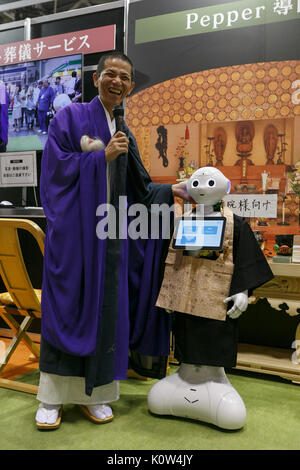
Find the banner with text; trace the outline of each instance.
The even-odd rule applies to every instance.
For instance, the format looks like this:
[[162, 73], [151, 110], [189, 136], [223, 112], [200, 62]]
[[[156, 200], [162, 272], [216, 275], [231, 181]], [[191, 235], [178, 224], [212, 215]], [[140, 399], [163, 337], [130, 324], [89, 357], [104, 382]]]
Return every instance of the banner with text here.
[[87, 54], [115, 49], [115, 38], [116, 24], [106, 26], [46, 37], [14, 43], [0, 45], [0, 65], [5, 65], [44, 59], [75, 54]]

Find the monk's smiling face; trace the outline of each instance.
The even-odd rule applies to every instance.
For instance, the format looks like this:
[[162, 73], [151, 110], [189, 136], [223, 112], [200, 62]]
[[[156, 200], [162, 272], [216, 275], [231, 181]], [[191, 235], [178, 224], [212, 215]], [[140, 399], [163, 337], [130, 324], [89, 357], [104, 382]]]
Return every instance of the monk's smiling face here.
[[127, 62], [119, 58], [108, 58], [105, 62], [105, 66], [99, 77], [96, 73], [93, 74], [94, 84], [98, 89], [99, 96], [104, 106], [112, 116], [112, 111], [114, 107], [120, 105], [124, 98], [131, 92], [134, 87], [131, 77], [131, 65]]

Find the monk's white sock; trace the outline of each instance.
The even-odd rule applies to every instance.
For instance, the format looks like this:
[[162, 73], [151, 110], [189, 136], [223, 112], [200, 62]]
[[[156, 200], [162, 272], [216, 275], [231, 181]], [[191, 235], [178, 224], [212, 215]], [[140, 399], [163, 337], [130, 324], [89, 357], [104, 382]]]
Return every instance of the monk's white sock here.
[[45, 423], [50, 424], [54, 424], [57, 420], [59, 412], [61, 405], [51, 405], [43, 403], [40, 403], [39, 407], [36, 414], [36, 421], [39, 423], [43, 424]]
[[87, 407], [90, 413], [94, 416], [99, 419], [105, 419], [113, 415], [112, 410], [110, 406], [103, 404], [98, 404], [96, 405], [88, 405]]

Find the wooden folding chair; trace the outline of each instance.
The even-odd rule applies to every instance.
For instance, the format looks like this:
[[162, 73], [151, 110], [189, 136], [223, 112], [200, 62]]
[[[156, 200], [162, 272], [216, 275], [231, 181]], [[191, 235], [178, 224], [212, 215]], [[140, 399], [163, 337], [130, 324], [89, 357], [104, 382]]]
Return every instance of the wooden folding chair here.
[[[42, 254], [44, 254], [44, 233], [38, 225], [31, 221], [24, 219], [0, 218], [0, 274], [7, 290], [7, 292], [0, 294], [0, 315], [13, 332], [14, 336], [0, 359], [0, 387], [2, 387], [36, 394], [38, 386], [28, 384], [14, 380], [1, 378], [1, 375], [12, 355], [21, 341], [26, 345], [33, 355], [37, 358], [39, 357], [39, 349], [30, 338], [26, 332], [35, 318], [41, 318], [41, 291], [33, 288], [27, 269], [25, 265], [19, 240], [18, 230], [21, 229], [30, 233], [37, 242]], [[26, 317], [20, 322], [16, 320], [15, 316], [21, 316]]]

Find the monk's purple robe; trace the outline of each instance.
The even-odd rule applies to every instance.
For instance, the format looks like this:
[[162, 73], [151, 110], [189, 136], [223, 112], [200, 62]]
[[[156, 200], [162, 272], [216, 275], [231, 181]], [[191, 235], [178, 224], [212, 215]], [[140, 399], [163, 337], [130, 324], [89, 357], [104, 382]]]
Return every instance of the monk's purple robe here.
[[1, 149], [0, 151], [2, 152], [6, 151], [6, 147], [8, 142], [8, 115], [9, 97], [7, 92], [5, 90], [5, 102], [1, 104], [0, 105], [0, 139]]
[[[94, 386], [106, 384], [115, 379], [126, 379], [129, 353], [132, 367], [143, 373], [140, 356], [153, 356], [154, 370], [146, 375], [161, 378], [165, 372], [164, 364], [169, 351], [170, 318], [164, 311], [155, 307], [168, 240], [98, 239], [95, 228], [104, 216], [96, 216], [97, 207], [107, 201], [106, 163], [104, 150], [89, 152], [81, 152], [80, 141], [82, 134], [100, 138], [106, 146], [111, 138], [103, 106], [97, 96], [89, 103], [72, 104], [60, 110], [50, 123], [47, 142], [43, 153], [40, 184], [41, 190], [41, 199], [47, 221], [42, 292], [42, 333], [40, 371], [66, 376], [86, 377], [86, 393], [90, 395]], [[135, 139], [127, 127], [129, 141], [128, 156], [120, 156], [110, 164], [110, 203], [118, 210], [119, 196], [127, 196], [129, 203], [143, 203], [150, 209], [151, 203], [173, 205], [171, 185], [153, 184], [141, 161]], [[162, 364], [159, 360], [160, 355], [165, 358]]]

